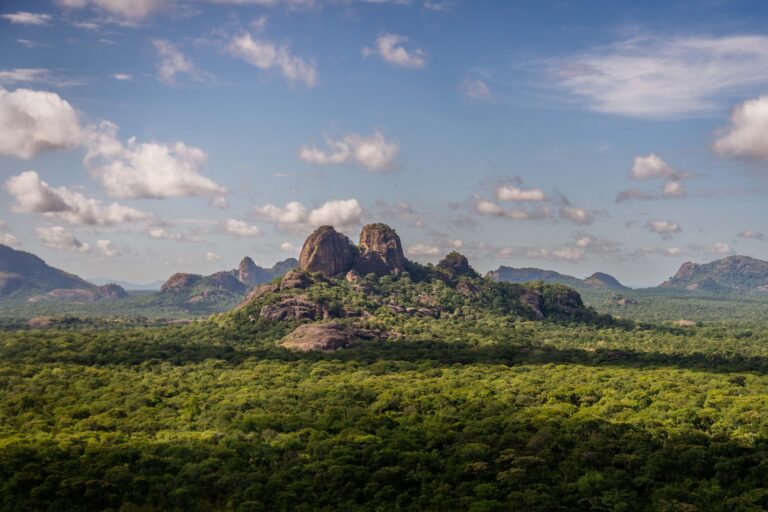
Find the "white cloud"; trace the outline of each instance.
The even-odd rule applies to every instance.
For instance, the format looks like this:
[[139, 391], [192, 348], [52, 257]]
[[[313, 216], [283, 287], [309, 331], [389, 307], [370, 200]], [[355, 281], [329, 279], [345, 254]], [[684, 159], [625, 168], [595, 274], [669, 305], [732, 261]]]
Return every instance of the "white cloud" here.
[[260, 235], [261, 231], [259, 227], [254, 225], [249, 224], [241, 220], [233, 219], [228, 219], [223, 223], [224, 231], [229, 234], [240, 237], [254, 237]]
[[7, 233], [0, 233], [0, 244], [12, 247], [15, 247], [19, 245], [18, 239], [13, 234]]
[[148, 233], [151, 238], [156, 239], [162, 239], [180, 241], [199, 241], [198, 237], [191, 236], [187, 234], [176, 232], [171, 232], [164, 228], [160, 227], [156, 227], [151, 229], [150, 229]]
[[475, 100], [484, 101], [493, 101], [494, 96], [487, 84], [478, 79], [471, 79], [467, 78], [459, 86], [460, 91], [467, 97]]
[[715, 152], [722, 156], [728, 156], [743, 159], [768, 160], [768, 95], [746, 101], [733, 110], [730, 117], [730, 124], [721, 130], [713, 146]]
[[721, 255], [724, 254], [728, 254], [732, 252], [730, 246], [726, 243], [722, 242], [718, 242], [711, 245], [706, 248], [706, 252], [713, 254], [717, 254]]
[[278, 70], [289, 82], [300, 82], [309, 88], [316, 86], [318, 81], [315, 64], [294, 55], [290, 52], [288, 47], [263, 39], [254, 39], [248, 32], [232, 39], [228, 46], [229, 52], [235, 56], [262, 70]]
[[652, 153], [646, 156], [636, 156], [630, 174], [630, 178], [634, 180], [644, 180], [657, 179], [678, 180], [683, 179], [686, 175], [676, 170], [670, 166], [656, 154]]
[[17, 69], [4, 70], [0, 70], [0, 83], [11, 84], [25, 82], [46, 82], [49, 72], [46, 68], [15, 68]]
[[539, 189], [534, 188], [530, 189], [526, 189], [507, 184], [501, 184], [496, 187], [496, 198], [501, 201], [541, 202], [547, 200], [547, 197], [545, 193]]
[[681, 227], [678, 223], [672, 221], [660, 219], [654, 219], [646, 222], [646, 228], [653, 233], [659, 234], [666, 238], [683, 231]]
[[173, 2], [172, 0], [56, 0], [57, 5], [67, 8], [81, 8], [90, 7], [115, 18], [113, 21], [120, 21], [130, 23], [135, 23], [155, 13], [171, 6]]
[[37, 213], [49, 218], [58, 219], [73, 224], [98, 225], [109, 225], [128, 222], [145, 222], [151, 219], [150, 215], [135, 209], [116, 203], [105, 206], [99, 200], [87, 197], [81, 193], [63, 187], [55, 188], [51, 187], [34, 171], [27, 171], [10, 178], [5, 182], [5, 189], [16, 198], [16, 204], [12, 207], [15, 211], [23, 213]]
[[493, 217], [506, 218], [512, 220], [540, 220], [549, 219], [553, 216], [550, 207], [541, 207], [533, 210], [515, 209], [505, 209], [496, 203], [482, 198], [475, 198], [474, 209], [479, 214]]
[[79, 252], [83, 253], [88, 252], [90, 248], [89, 244], [82, 242], [78, 239], [70, 232], [60, 226], [52, 227], [37, 227], [36, 232], [38, 237], [46, 246], [61, 250]]
[[129, 81], [133, 80], [133, 78], [131, 74], [125, 73], [116, 73], [111, 76], [116, 80], [121, 81]]
[[596, 111], [637, 117], [658, 118], [679, 117], [713, 112], [721, 108], [724, 97], [762, 86], [768, 81], [768, 36], [731, 36], [727, 37], [638, 37], [554, 61], [553, 66], [562, 86], [576, 95], [585, 99], [588, 107]]
[[424, 51], [418, 48], [410, 50], [406, 49], [403, 44], [408, 42], [408, 38], [401, 35], [386, 33], [376, 39], [375, 48], [363, 48], [363, 56], [377, 55], [385, 61], [395, 66], [407, 68], [423, 68], [426, 63], [426, 56]]
[[686, 196], [687, 192], [686, 187], [679, 181], [671, 181], [664, 184], [662, 192], [663, 196], [669, 198], [682, 198]]
[[255, 208], [256, 214], [260, 217], [275, 224], [282, 229], [301, 230], [322, 225], [347, 226], [360, 223], [363, 212], [362, 207], [356, 199], [338, 200], [329, 201], [308, 212], [304, 205], [298, 202], [290, 202], [282, 207], [270, 204]]
[[408, 255], [415, 257], [424, 256], [435, 256], [440, 254], [440, 248], [436, 246], [432, 245], [423, 244], [422, 243], [409, 246], [407, 250]]
[[163, 144], [155, 142], [139, 143], [132, 136], [125, 145], [117, 138], [117, 128], [113, 123], [104, 122], [89, 140], [85, 161], [94, 176], [100, 180], [110, 196], [125, 198], [158, 198], [193, 196], [207, 196], [218, 197], [226, 195], [226, 189], [200, 174], [207, 160], [207, 156], [203, 150], [178, 142], [171, 144]]
[[592, 224], [594, 220], [592, 215], [587, 209], [571, 206], [564, 206], [559, 209], [559, 214], [560, 218], [580, 225], [587, 225]]
[[181, 52], [176, 45], [168, 41], [162, 40], [155, 40], [153, 44], [158, 53], [159, 59], [157, 65], [158, 79], [168, 85], [174, 85], [178, 75], [185, 75], [196, 79], [200, 78], [202, 74], [192, 61]]
[[299, 248], [292, 244], [288, 242], [284, 242], [280, 244], [280, 250], [286, 253], [292, 254], [296, 254], [299, 252]]
[[96, 243], [96, 248], [102, 255], [106, 257], [111, 258], [118, 256], [120, 253], [119, 249], [109, 240], [98, 240]]
[[390, 170], [395, 167], [395, 160], [399, 152], [399, 143], [387, 141], [382, 132], [376, 131], [368, 137], [353, 133], [349, 134], [338, 140], [325, 138], [330, 151], [325, 151], [313, 146], [303, 146], [299, 152], [299, 158], [304, 162], [315, 165], [354, 164], [373, 172]]
[[3, 19], [7, 20], [13, 24], [38, 25], [38, 26], [50, 24], [52, 18], [50, 14], [33, 13], [22, 11], [0, 15]]
[[311, 9], [319, 5], [320, 0], [209, 0], [209, 2], [216, 4], [247, 5], [252, 5], [264, 7], [273, 7], [284, 6], [292, 10], [306, 10]]
[[737, 236], [743, 238], [762, 240], [768, 240], [768, 235], [762, 232], [757, 231], [752, 229], [745, 229], [738, 233]]
[[222, 258], [220, 255], [210, 251], [206, 253], [205, 258], [207, 261], [212, 262], [220, 261]]
[[85, 133], [77, 113], [69, 103], [54, 93], [27, 89], [17, 89], [12, 92], [0, 88], [0, 155], [9, 155], [28, 159], [45, 150], [69, 148], [81, 144]]

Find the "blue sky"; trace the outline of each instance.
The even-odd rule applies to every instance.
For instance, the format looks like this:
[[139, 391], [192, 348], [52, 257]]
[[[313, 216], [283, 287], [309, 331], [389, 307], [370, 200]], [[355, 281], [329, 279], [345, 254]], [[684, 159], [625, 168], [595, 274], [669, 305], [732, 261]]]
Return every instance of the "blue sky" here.
[[632, 285], [654, 285], [670, 276], [684, 260], [706, 261], [737, 253], [768, 259], [768, 32], [768, 6], [763, 2], [517, 2], [413, 0], [98, 0], [10, 1], [0, 8], [0, 242], [38, 254], [51, 263], [84, 276], [150, 282], [179, 271], [205, 273], [235, 266], [247, 254], [263, 265], [297, 254], [304, 238], [317, 224], [332, 223], [355, 240], [363, 223], [383, 220], [397, 229], [412, 260], [433, 261], [458, 248], [481, 272], [502, 265], [550, 268], [580, 276], [603, 270]]

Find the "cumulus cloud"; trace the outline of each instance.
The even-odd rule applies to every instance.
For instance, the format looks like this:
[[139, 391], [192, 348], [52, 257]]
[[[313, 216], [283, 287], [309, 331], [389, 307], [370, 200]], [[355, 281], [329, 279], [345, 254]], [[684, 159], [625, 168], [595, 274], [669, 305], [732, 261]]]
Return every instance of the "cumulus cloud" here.
[[176, 45], [168, 41], [162, 40], [155, 40], [153, 43], [158, 55], [157, 71], [159, 80], [168, 85], [172, 85], [176, 84], [177, 76], [181, 75], [185, 75], [191, 78], [198, 79], [204, 75], [187, 56], [183, 54]]
[[751, 88], [763, 86], [768, 80], [768, 36], [737, 36], [724, 37], [638, 37], [549, 62], [563, 87], [586, 101], [587, 107], [600, 112], [646, 118], [670, 118], [704, 114], [719, 110], [725, 97]]
[[359, 224], [363, 214], [362, 207], [356, 199], [336, 200], [326, 202], [319, 207], [309, 211], [300, 202], [290, 202], [282, 207], [270, 204], [254, 208], [256, 213], [261, 218], [277, 225], [279, 229], [296, 230], [301, 230], [322, 225], [346, 226]]
[[88, 243], [82, 242], [78, 239], [70, 232], [60, 226], [54, 226], [52, 227], [37, 227], [36, 232], [38, 237], [46, 246], [60, 250], [79, 252], [84, 253], [89, 251], [90, 247]]
[[254, 237], [260, 235], [261, 231], [259, 227], [254, 225], [249, 224], [244, 221], [235, 219], [228, 219], [224, 221], [223, 226], [225, 232], [231, 235], [241, 237]]
[[549, 219], [553, 216], [550, 207], [541, 207], [533, 210], [517, 209], [508, 209], [502, 208], [498, 203], [481, 198], [476, 198], [474, 204], [474, 210], [478, 213], [482, 215], [494, 217], [505, 218], [513, 220], [538, 220]]
[[757, 231], [752, 229], [745, 229], [737, 234], [738, 237], [752, 239], [761, 240], [763, 241], [768, 240], [768, 235], [762, 232]]
[[656, 154], [651, 154], [644, 156], [636, 156], [630, 174], [630, 178], [634, 180], [666, 179], [671, 180], [678, 180], [683, 179], [684, 175], [670, 166]]
[[569, 221], [579, 225], [588, 225], [593, 223], [594, 219], [591, 213], [587, 209], [571, 206], [564, 206], [559, 209], [558, 212], [561, 219]]
[[0, 87], [0, 155], [8, 155], [28, 159], [45, 150], [64, 149], [79, 145], [84, 139], [85, 131], [76, 112], [69, 103], [54, 93], [27, 89], [17, 89], [11, 92]]
[[318, 81], [317, 72], [314, 63], [293, 55], [287, 46], [282, 45], [263, 39], [255, 39], [249, 32], [233, 38], [228, 46], [228, 51], [233, 55], [262, 70], [275, 70], [280, 72], [287, 81], [303, 83], [308, 88], [316, 86]]
[[493, 101], [494, 96], [487, 84], [479, 79], [471, 79], [467, 78], [460, 84], [459, 88], [463, 95], [473, 100], [486, 101]]
[[207, 160], [207, 156], [203, 150], [178, 142], [171, 144], [164, 144], [156, 142], [140, 143], [132, 137], [124, 145], [117, 137], [117, 126], [105, 121], [89, 141], [85, 161], [91, 172], [103, 185], [110, 196], [124, 198], [158, 198], [192, 196], [207, 196], [220, 197], [226, 195], [226, 189], [200, 174]]
[[419, 243], [409, 246], [406, 252], [410, 256], [414, 257], [425, 256], [436, 256], [440, 254], [440, 249], [438, 246]]
[[220, 261], [222, 258], [220, 255], [210, 251], [206, 253], [205, 258], [207, 261], [212, 262]]
[[508, 184], [501, 184], [496, 187], [496, 198], [500, 201], [540, 202], [547, 200], [547, 196], [542, 190], [535, 188], [527, 189]]
[[399, 143], [387, 141], [384, 135], [380, 131], [376, 131], [367, 137], [353, 133], [349, 134], [338, 140], [326, 138], [327, 150], [321, 150], [314, 146], [303, 146], [299, 152], [299, 157], [302, 161], [314, 165], [350, 164], [359, 166], [373, 172], [379, 172], [394, 169], [396, 158], [399, 152]]
[[286, 253], [292, 254], [296, 254], [299, 252], [299, 248], [292, 244], [288, 242], [284, 242], [280, 244], [280, 250]]
[[722, 242], [717, 242], [706, 247], [706, 252], [719, 255], [728, 254], [732, 252], [731, 248], [730, 248], [729, 244]]
[[682, 231], [681, 226], [677, 223], [672, 221], [661, 219], [654, 219], [646, 221], [645, 228], [654, 233], [659, 234], [666, 238], [670, 237]]
[[130, 222], [145, 222], [151, 219], [150, 215], [130, 207], [115, 203], [105, 206], [99, 200], [87, 197], [81, 193], [64, 187], [53, 188], [40, 178], [36, 171], [27, 171], [10, 178], [5, 182], [5, 189], [15, 198], [16, 202], [13, 208], [16, 212], [40, 214], [48, 218], [56, 219], [73, 224], [98, 225], [102, 226]]
[[746, 101], [733, 110], [730, 117], [730, 124], [726, 127], [721, 129], [713, 145], [714, 151], [720, 155], [750, 160], [768, 160], [768, 95]]
[[127, 73], [116, 73], [111, 76], [116, 80], [121, 81], [132, 81], [133, 79], [132, 75]]
[[102, 240], [104, 239], [96, 241], [96, 248], [100, 254], [108, 258], [112, 258], [118, 256], [120, 253], [119, 249], [109, 240]]
[[407, 68], [423, 68], [426, 63], [426, 53], [421, 49], [417, 48], [409, 50], [405, 48], [404, 44], [408, 42], [408, 38], [398, 34], [386, 33], [377, 38], [374, 48], [364, 47], [363, 52], [364, 56], [376, 55], [385, 61], [395, 66]]
[[682, 198], [687, 195], [687, 191], [685, 186], [679, 181], [671, 181], [664, 184], [662, 191], [662, 196], [669, 198]]
[[0, 17], [8, 21], [13, 24], [36, 25], [49, 25], [52, 19], [51, 15], [47, 14], [26, 12], [27, 11], [19, 11], [17, 12], [0, 15]]
[[19, 244], [17, 237], [10, 233], [0, 233], [0, 244], [12, 247], [17, 247]]
[[111, 17], [115, 21], [129, 23], [135, 23], [147, 17], [168, 7], [173, 3], [172, 0], [56, 0], [57, 4], [65, 8], [78, 9], [89, 7], [94, 9], [99, 12]]
[[182, 242], [192, 241], [197, 242], [201, 241], [199, 237], [184, 233], [176, 232], [172, 232], [162, 227], [153, 227], [148, 232], [149, 236], [154, 239], [159, 239], [172, 240]]

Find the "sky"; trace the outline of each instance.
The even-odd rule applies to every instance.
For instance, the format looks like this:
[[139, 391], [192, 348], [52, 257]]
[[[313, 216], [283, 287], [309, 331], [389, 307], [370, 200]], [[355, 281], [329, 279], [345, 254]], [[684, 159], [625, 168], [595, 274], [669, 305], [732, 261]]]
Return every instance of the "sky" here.
[[768, 260], [768, 3], [760, 1], [689, 1], [247, 0], [7, 0], [0, 3], [0, 243], [37, 254], [53, 265], [82, 276], [148, 283], [178, 272], [209, 273], [235, 267], [246, 254], [263, 266], [297, 255], [306, 236], [317, 226], [330, 223], [356, 241], [363, 224], [382, 221], [397, 229], [409, 259], [434, 263], [451, 250], [460, 250], [481, 273], [502, 266], [547, 268], [582, 277], [602, 270], [633, 286], [651, 286], [669, 278], [684, 261], [705, 262], [738, 253]]

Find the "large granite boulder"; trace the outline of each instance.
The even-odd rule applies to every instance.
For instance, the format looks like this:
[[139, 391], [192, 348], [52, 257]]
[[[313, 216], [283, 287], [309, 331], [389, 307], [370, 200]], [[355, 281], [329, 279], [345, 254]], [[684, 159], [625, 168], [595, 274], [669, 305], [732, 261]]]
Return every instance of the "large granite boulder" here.
[[331, 226], [322, 226], [317, 229], [305, 240], [300, 256], [299, 269], [313, 272], [318, 272], [328, 276], [334, 276], [346, 273], [353, 265], [357, 257], [357, 250], [348, 237], [338, 232]]
[[404, 271], [406, 262], [403, 252], [401, 241], [395, 230], [384, 224], [379, 223], [365, 225], [361, 233], [359, 245], [360, 255], [352, 268], [361, 275], [373, 273], [379, 276], [394, 274], [398, 274]]
[[310, 351], [314, 350], [327, 351], [348, 348], [357, 342], [364, 340], [369, 340], [375, 337], [375, 333], [346, 324], [337, 322], [304, 324], [299, 326], [282, 340], [282, 345], [289, 349], [299, 351]]
[[272, 321], [289, 320], [308, 320], [312, 321], [322, 319], [326, 314], [323, 308], [318, 304], [307, 299], [307, 297], [300, 295], [288, 295], [280, 298], [278, 302], [272, 304], [264, 305], [260, 311], [260, 316], [266, 320]]

